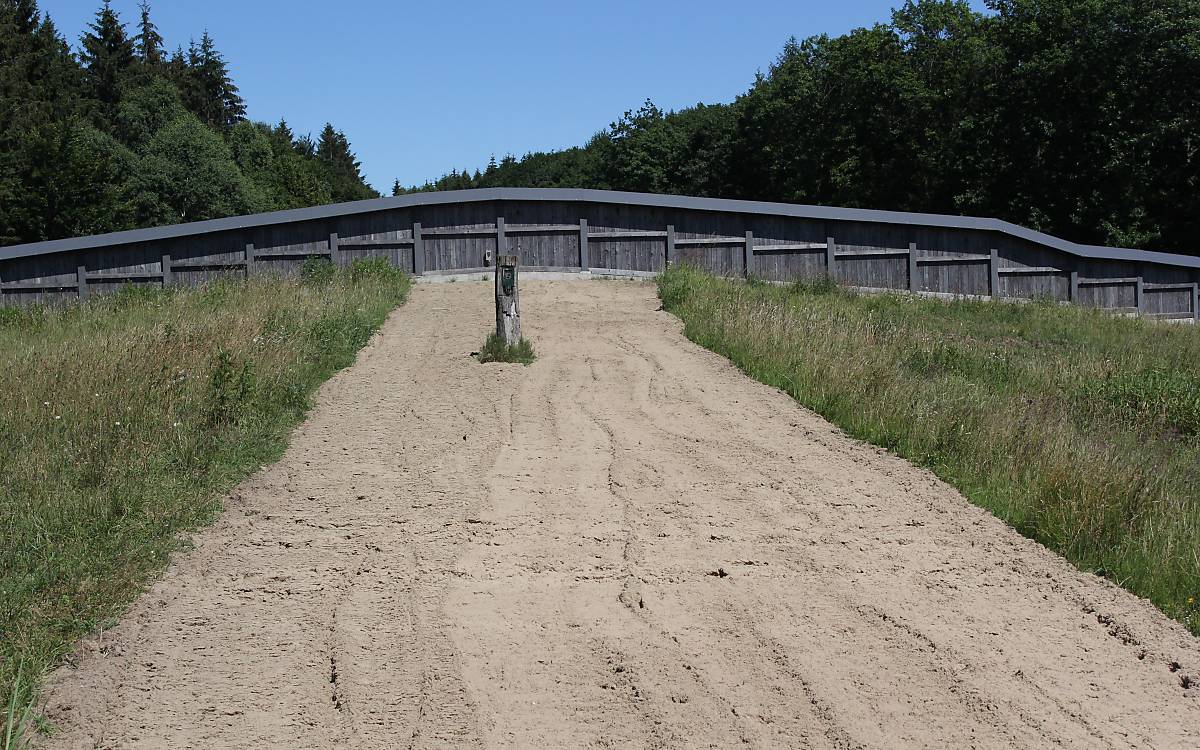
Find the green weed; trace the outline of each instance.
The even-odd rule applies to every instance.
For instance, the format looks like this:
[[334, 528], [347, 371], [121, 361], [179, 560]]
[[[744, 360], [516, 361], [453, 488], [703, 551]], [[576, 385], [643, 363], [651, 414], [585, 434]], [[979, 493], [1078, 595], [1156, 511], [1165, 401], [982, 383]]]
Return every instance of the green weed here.
[[504, 363], [519, 363], [525, 365], [531, 364], [536, 358], [531, 342], [523, 337], [517, 344], [506, 345], [502, 337], [494, 333], [489, 335], [479, 353], [478, 358], [481, 363], [497, 362]]

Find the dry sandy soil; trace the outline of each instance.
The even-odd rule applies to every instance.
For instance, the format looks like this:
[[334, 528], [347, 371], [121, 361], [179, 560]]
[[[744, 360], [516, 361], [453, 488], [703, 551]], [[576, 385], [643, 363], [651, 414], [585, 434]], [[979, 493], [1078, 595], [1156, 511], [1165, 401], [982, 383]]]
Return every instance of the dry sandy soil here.
[[1200, 671], [1200, 642], [1145, 603], [1025, 540], [924, 470], [847, 437], [779, 392], [750, 381], [722, 359], [685, 341], [678, 321], [659, 310], [652, 287], [633, 282], [525, 282], [522, 311], [541, 358], [533, 366], [481, 365], [470, 357], [492, 320], [489, 283], [421, 285], [354, 366], [329, 382], [281, 461], [246, 481], [227, 501], [227, 511], [113, 629], [91, 640], [51, 682], [46, 710], [60, 732], [48, 744], [56, 748], [545, 747], [1199, 747], [1200, 687], [1184, 688]]

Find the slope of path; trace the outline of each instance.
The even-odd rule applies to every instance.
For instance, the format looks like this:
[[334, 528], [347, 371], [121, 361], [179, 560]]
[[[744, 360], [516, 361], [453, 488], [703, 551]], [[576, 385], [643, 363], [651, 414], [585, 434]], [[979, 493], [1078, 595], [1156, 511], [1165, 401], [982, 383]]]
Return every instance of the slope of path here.
[[51, 683], [46, 709], [59, 732], [48, 744], [60, 748], [803, 747], [1200, 747], [1200, 688], [1183, 687], [1200, 672], [1200, 643], [1151, 607], [1024, 539], [923, 470], [843, 435], [784, 395], [747, 379], [722, 359], [687, 342], [646, 285], [620, 282], [526, 282], [523, 294], [525, 322], [541, 357], [533, 366], [481, 366], [469, 357], [491, 321], [489, 284], [421, 285], [352, 368], [330, 380], [282, 459], [237, 488], [224, 514], [112, 630], [90, 640]]

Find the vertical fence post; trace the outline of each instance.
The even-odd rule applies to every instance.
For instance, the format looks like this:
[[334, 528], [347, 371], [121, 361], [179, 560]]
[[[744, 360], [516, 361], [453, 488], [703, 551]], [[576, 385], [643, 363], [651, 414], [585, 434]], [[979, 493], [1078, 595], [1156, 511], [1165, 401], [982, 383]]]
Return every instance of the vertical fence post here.
[[498, 264], [501, 256], [508, 255], [508, 246], [505, 229], [505, 221], [504, 217], [496, 217], [496, 256]]
[[669, 267], [674, 261], [676, 253], [676, 241], [675, 226], [669, 223], [666, 228], [666, 242], [664, 264], [665, 267]]
[[169, 254], [163, 254], [161, 257], [161, 263], [160, 267], [162, 275], [162, 284], [164, 288], [170, 286], [173, 282], [172, 256]]
[[251, 277], [256, 269], [255, 268], [255, 247], [253, 243], [247, 243], [245, 246], [245, 270], [247, 279]]
[[909, 242], [908, 265], [908, 281], [909, 291], [914, 293], [919, 291], [917, 257], [918, 247], [916, 242]]
[[505, 345], [511, 346], [519, 343], [521, 336], [519, 298], [519, 260], [515, 255], [499, 254], [496, 260], [494, 285], [496, 294], [496, 335], [502, 338]]
[[1192, 308], [1192, 315], [1194, 320], [1200, 323], [1200, 283], [1193, 282], [1191, 286]]
[[754, 272], [754, 238], [752, 230], [747, 230], [745, 233], [744, 258], [744, 273], [748, 279]]
[[1000, 295], [998, 250], [991, 247], [989, 261], [989, 296], [997, 299]]
[[580, 267], [581, 271], [587, 271], [590, 267], [588, 240], [588, 223], [586, 218], [579, 219], [579, 251]]
[[425, 258], [423, 246], [422, 231], [422, 226], [420, 222], [414, 222], [413, 227], [413, 275], [420, 276], [425, 273]]
[[332, 264], [336, 265], [338, 261], [339, 251], [339, 242], [338, 233], [334, 232], [329, 235], [328, 251], [329, 255], [329, 259]]
[[831, 237], [827, 237], [825, 266], [826, 264], [826, 274], [829, 279], [836, 279], [835, 238]]
[[88, 294], [88, 289], [86, 271], [86, 266], [82, 264], [77, 266], [77, 287], [78, 295], [80, 299], [86, 298]]
[[1136, 278], [1135, 285], [1135, 306], [1139, 315], [1141, 315], [1144, 311], [1145, 306], [1144, 295], [1144, 282], [1141, 268], [1138, 268], [1139, 274]]
[[1079, 279], [1078, 270], [1071, 270], [1069, 278], [1069, 285], [1068, 298], [1071, 303], [1078, 304], [1079, 290]]

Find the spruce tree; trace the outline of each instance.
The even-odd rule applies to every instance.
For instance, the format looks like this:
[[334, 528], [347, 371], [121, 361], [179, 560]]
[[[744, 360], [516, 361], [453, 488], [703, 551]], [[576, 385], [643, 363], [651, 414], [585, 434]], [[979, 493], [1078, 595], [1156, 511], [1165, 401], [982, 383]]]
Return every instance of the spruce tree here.
[[178, 81], [186, 106], [206, 124], [219, 129], [227, 131], [235, 124], [245, 119], [245, 105], [237, 87], [233, 82], [226, 63], [210, 35], [205, 31], [198, 46], [193, 39], [187, 50], [182, 80]]
[[79, 58], [84, 67], [85, 82], [90, 95], [99, 103], [100, 115], [106, 125], [113, 121], [120, 100], [120, 82], [135, 61], [134, 46], [118, 16], [106, 0], [89, 29], [82, 37]]
[[342, 132], [335, 130], [331, 124], [327, 123], [321, 133], [317, 144], [316, 155], [324, 164], [330, 177], [332, 193], [335, 200], [349, 201], [378, 196], [377, 193], [364, 183], [360, 171], [360, 164], [351, 150], [348, 140]]
[[139, 7], [140, 13], [139, 32], [135, 39], [136, 50], [138, 57], [143, 64], [154, 66], [161, 64], [163, 60], [163, 54], [162, 45], [164, 40], [150, 17], [150, 4], [144, 0]]
[[282, 143], [286, 143], [290, 149], [293, 147], [295, 138], [294, 134], [286, 120], [281, 118], [274, 130], [275, 137]]
[[392, 189], [391, 195], [394, 197], [402, 195], [406, 192], [398, 179], [395, 179], [393, 184]]

